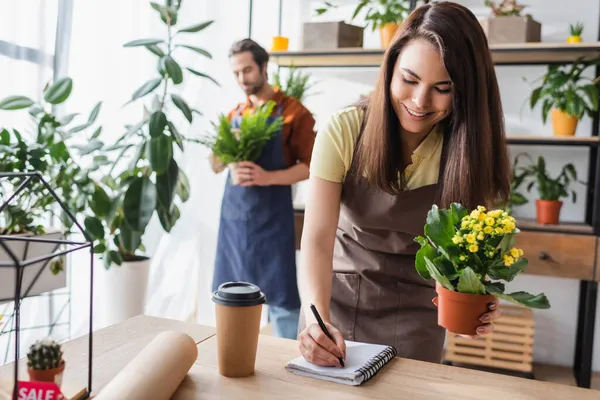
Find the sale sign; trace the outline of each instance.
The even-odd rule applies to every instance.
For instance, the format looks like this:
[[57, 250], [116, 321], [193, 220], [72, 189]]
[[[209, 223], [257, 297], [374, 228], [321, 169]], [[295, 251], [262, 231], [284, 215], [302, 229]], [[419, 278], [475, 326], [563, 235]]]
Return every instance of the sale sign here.
[[18, 400], [66, 400], [57, 384], [53, 382], [31, 381], [18, 381]]

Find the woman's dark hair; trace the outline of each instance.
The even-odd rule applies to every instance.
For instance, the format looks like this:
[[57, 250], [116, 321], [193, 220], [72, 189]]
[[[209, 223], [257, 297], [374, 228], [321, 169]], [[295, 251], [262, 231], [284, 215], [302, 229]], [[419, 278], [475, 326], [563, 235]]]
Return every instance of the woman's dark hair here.
[[397, 179], [407, 164], [402, 155], [402, 143], [400, 139], [400, 123], [393, 109], [390, 88], [396, 62], [404, 46], [413, 39], [424, 39], [436, 46], [440, 51], [446, 68], [454, 85], [453, 106], [451, 114], [440, 123], [444, 131], [444, 143], [436, 203], [441, 207], [448, 207], [451, 202], [459, 202], [471, 210], [480, 204], [488, 207], [504, 205], [509, 198], [511, 173], [506, 141], [502, 105], [493, 62], [485, 34], [479, 22], [468, 8], [452, 2], [434, 2], [416, 8], [404, 22], [384, 56], [376, 86], [363, 107], [367, 110], [353, 159], [352, 174], [365, 175], [370, 183], [389, 194], [397, 194], [406, 188], [404, 179]]

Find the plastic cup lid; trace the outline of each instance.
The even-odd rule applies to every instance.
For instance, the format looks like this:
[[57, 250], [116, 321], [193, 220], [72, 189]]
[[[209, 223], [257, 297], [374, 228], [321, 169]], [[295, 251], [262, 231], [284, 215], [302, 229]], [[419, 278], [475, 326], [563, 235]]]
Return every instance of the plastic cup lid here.
[[251, 283], [245, 282], [228, 282], [220, 285], [217, 290], [213, 294], [213, 301], [218, 304], [229, 306], [252, 306], [262, 304], [266, 302], [266, 297], [261, 291], [259, 287]]

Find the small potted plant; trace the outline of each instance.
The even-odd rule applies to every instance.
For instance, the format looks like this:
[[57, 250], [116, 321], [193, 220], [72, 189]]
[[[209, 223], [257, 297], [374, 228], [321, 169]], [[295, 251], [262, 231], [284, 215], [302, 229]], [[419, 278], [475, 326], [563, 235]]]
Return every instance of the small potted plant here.
[[578, 123], [585, 115], [592, 117], [598, 111], [600, 99], [598, 88], [600, 77], [593, 79], [582, 76], [582, 72], [590, 66], [598, 63], [598, 60], [587, 62], [580, 59], [568, 66], [562, 66], [550, 65], [545, 75], [542, 76], [542, 83], [532, 91], [530, 98], [530, 107], [532, 111], [539, 102], [542, 106], [542, 117], [544, 125], [550, 112], [552, 123], [554, 136], [575, 136]]
[[526, 177], [526, 173], [517, 169], [518, 158], [515, 158], [512, 169], [513, 175], [511, 185], [511, 189], [510, 198], [508, 203], [505, 209], [510, 215], [512, 212], [512, 208], [515, 206], [520, 206], [528, 203], [528, 199], [519, 191], [520, 186], [522, 185]]
[[[226, 115], [219, 115], [218, 124], [212, 122], [215, 132], [199, 142], [211, 150], [214, 157], [229, 168], [230, 172], [234, 171], [240, 161], [255, 161], [259, 158], [266, 143], [279, 132], [283, 124], [283, 117], [271, 117], [276, 103], [271, 100], [258, 107], [252, 112], [245, 112], [242, 117], [239, 128], [232, 128], [232, 123]], [[235, 174], [231, 174], [231, 181], [234, 186], [240, 183], [235, 178]]]
[[570, 31], [570, 35], [567, 39], [566, 41], [571, 44], [583, 42], [582, 41], [581, 35], [584, 28], [584, 27], [583, 23], [579, 22], [575, 23], [577, 24], [569, 24]]
[[528, 262], [521, 249], [514, 247], [516, 236], [519, 231], [516, 226], [515, 219], [502, 209], [487, 210], [482, 205], [470, 211], [458, 203], [452, 203], [449, 209], [441, 209], [434, 205], [428, 213], [424, 230], [424, 236], [418, 236], [414, 239], [421, 246], [416, 255], [415, 266], [421, 277], [427, 280], [435, 279], [437, 296], [434, 301], [438, 307], [438, 324], [454, 334], [476, 335], [476, 328], [481, 324], [479, 319], [488, 309], [488, 304], [498, 298], [531, 308], [546, 309], [550, 307], [549, 301], [543, 293], [535, 295], [522, 291], [505, 293], [505, 282], [511, 282], [520, 273], [526, 269]]
[[[381, 48], [387, 48], [391, 42], [401, 23], [403, 22], [410, 12], [410, 5], [408, 0], [361, 0], [356, 6], [351, 17], [351, 21], [355, 19], [362, 11], [366, 11], [364, 18], [368, 27], [370, 27], [372, 31], [379, 30], [381, 43]], [[321, 15], [333, 8], [337, 8], [338, 6], [326, 1], [324, 7], [317, 9], [316, 14]]]
[[540, 155], [536, 163], [532, 161], [530, 156], [526, 153], [521, 153], [516, 157], [525, 156], [530, 159], [530, 165], [520, 168], [519, 176], [524, 180], [531, 179], [527, 187], [528, 193], [535, 185], [538, 191], [539, 197], [536, 201], [536, 215], [538, 224], [558, 224], [560, 217], [560, 213], [563, 203], [560, 199], [570, 196], [574, 204], [577, 198], [576, 192], [571, 190], [569, 194], [569, 187], [572, 182], [586, 183], [577, 180], [577, 171], [572, 163], [565, 164], [556, 178], [551, 178], [546, 168], [545, 159]]
[[314, 85], [309, 83], [311, 75], [305, 72], [301, 69], [294, 66], [288, 68], [288, 75], [285, 81], [280, 73], [280, 67], [272, 75], [272, 80], [271, 85], [280, 89], [287, 96], [295, 98], [302, 103], [309, 95], [308, 91]]
[[491, 16], [481, 20], [481, 23], [490, 44], [509, 43], [541, 42], [541, 24], [533, 19], [529, 14], [521, 14], [526, 6], [518, 3], [516, 0], [509, 0], [495, 1], [485, 0], [484, 4], [491, 9]]
[[31, 345], [27, 355], [27, 359], [28, 373], [31, 381], [55, 382], [60, 388], [62, 381], [62, 377], [65, 366], [65, 362], [60, 344], [50, 338], [37, 341]]

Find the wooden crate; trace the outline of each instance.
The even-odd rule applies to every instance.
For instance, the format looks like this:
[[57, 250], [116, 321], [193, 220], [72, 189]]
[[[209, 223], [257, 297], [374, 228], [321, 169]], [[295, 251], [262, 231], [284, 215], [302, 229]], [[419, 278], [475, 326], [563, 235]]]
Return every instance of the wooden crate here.
[[532, 373], [534, 332], [534, 321], [532, 311], [525, 307], [501, 304], [502, 316], [494, 324], [494, 332], [477, 339], [467, 339], [454, 334], [448, 333], [444, 359], [444, 363], [457, 363], [515, 371], [526, 373]]
[[364, 28], [340, 21], [338, 22], [309, 22], [303, 23], [302, 50], [333, 50], [343, 48], [363, 48], [363, 42]]

